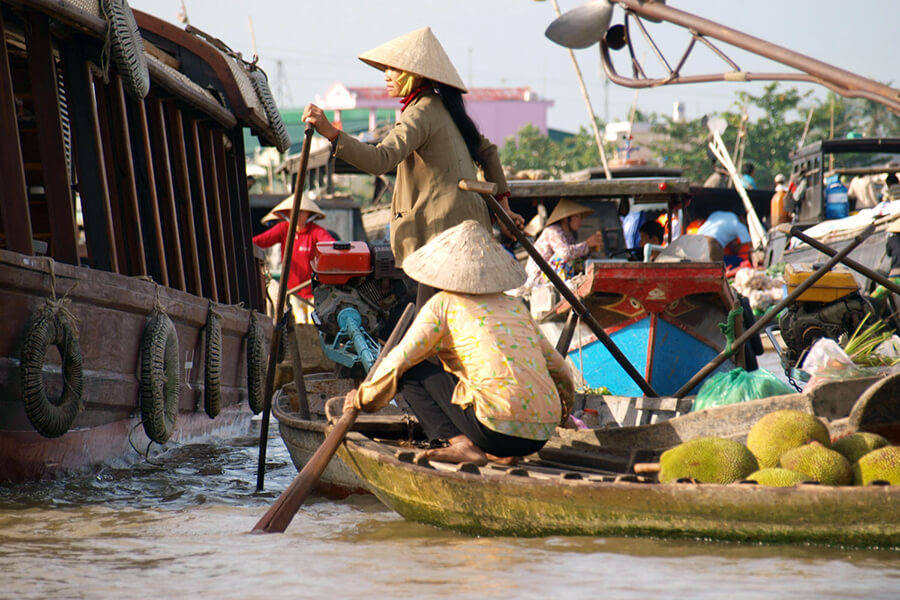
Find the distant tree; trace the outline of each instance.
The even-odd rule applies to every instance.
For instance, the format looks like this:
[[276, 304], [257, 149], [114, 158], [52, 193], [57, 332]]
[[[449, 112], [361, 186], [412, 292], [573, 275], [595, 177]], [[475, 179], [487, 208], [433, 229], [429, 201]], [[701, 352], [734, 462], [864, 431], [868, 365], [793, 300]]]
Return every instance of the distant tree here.
[[542, 169], [547, 171], [554, 177], [559, 177], [564, 173], [601, 165], [601, 161], [592, 132], [582, 126], [577, 134], [556, 142], [529, 123], [519, 131], [516, 137], [508, 137], [500, 151], [501, 163], [515, 171], [530, 169]]
[[[832, 100], [834, 104], [834, 137], [844, 137], [852, 132], [868, 136], [900, 136], [900, 117], [891, 113], [882, 105], [867, 100], [849, 99], [830, 93], [824, 101], [812, 97], [812, 90], [802, 93], [795, 88], [782, 88], [776, 81], [765, 87], [759, 96], [739, 91], [732, 109], [706, 116], [724, 118], [729, 125], [722, 136], [729, 152], [734, 152], [742, 120], [744, 125], [742, 158], [732, 155], [734, 162], [752, 162], [755, 167], [755, 178], [760, 188], [774, 187], [774, 177], [778, 172], [788, 176], [790, 169], [789, 154], [798, 148], [811, 107], [813, 116], [803, 144], [831, 137]], [[585, 168], [602, 166], [592, 132], [583, 126], [577, 134], [560, 142], [554, 141], [531, 125], [527, 125], [514, 137], [507, 138], [500, 152], [502, 163], [516, 171], [526, 169], [545, 169], [554, 177]], [[681, 168], [684, 176], [699, 185], [711, 173], [716, 162], [708, 147], [709, 133], [702, 118], [680, 122], [673, 121], [670, 117], [636, 110], [635, 122], [650, 123], [652, 132], [662, 135], [654, 142], [646, 143], [657, 162], [664, 166]], [[615, 149], [607, 146], [607, 156], [612, 157]], [[602, 132], [604, 124], [598, 121]]]

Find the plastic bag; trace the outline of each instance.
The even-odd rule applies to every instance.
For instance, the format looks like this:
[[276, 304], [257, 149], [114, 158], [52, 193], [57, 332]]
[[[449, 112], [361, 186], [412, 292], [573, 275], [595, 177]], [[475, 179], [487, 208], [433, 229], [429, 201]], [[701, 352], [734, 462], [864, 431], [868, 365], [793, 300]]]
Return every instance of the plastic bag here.
[[794, 389], [765, 369], [759, 369], [749, 372], [741, 368], [736, 368], [726, 373], [718, 373], [708, 378], [701, 388], [691, 408], [691, 412], [713, 407], [726, 405], [773, 396], [794, 393]]
[[800, 368], [813, 378], [828, 379], [840, 379], [867, 376], [866, 369], [859, 366], [852, 360], [835, 340], [828, 338], [820, 338], [813, 343], [802, 363]]

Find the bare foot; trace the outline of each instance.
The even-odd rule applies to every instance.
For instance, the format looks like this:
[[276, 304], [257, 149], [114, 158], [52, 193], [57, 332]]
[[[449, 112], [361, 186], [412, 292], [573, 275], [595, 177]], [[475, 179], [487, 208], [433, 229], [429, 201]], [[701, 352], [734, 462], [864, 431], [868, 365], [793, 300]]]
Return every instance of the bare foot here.
[[501, 457], [490, 454], [486, 454], [487, 458], [491, 461], [505, 466], [514, 466], [518, 464], [522, 457], [516, 456]]
[[450, 445], [446, 447], [427, 450], [419, 456], [432, 461], [454, 463], [471, 462], [480, 466], [487, 464], [488, 458], [484, 452], [467, 437], [462, 435], [453, 438], [450, 440]]

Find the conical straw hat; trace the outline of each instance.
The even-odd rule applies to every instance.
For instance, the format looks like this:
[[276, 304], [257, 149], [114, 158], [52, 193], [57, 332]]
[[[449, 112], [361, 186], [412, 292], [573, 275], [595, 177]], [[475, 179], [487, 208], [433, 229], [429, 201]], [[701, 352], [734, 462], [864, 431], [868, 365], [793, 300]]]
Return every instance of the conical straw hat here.
[[428, 26], [401, 36], [361, 54], [358, 59], [382, 71], [390, 68], [403, 71], [454, 87], [465, 93], [467, 90], [461, 78], [441, 45]]
[[526, 281], [526, 273], [521, 264], [501, 246], [493, 240], [489, 232], [475, 220], [468, 220], [439, 234], [403, 260], [403, 271], [418, 282], [443, 290], [472, 294], [489, 294], [517, 288]]
[[[261, 219], [262, 224], [281, 219], [289, 220], [294, 201], [294, 196], [290, 194]], [[326, 215], [312, 198], [305, 192], [301, 198], [300, 211], [304, 210], [312, 213], [312, 217], [308, 220], [326, 219]], [[302, 227], [303, 223], [298, 224]]]
[[593, 210], [572, 200], [563, 197], [556, 206], [544, 225], [548, 226], [568, 217], [580, 214], [592, 214]]

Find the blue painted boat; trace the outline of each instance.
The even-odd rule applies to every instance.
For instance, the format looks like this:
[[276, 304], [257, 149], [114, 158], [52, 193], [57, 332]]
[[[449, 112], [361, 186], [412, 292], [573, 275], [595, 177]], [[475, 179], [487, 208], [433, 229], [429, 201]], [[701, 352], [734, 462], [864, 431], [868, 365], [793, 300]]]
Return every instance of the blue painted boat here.
[[[736, 298], [726, 281], [723, 263], [675, 263], [595, 262], [588, 264], [584, 280], [576, 291], [592, 314], [627, 358], [660, 395], [672, 395], [724, 349], [727, 339], [718, 324], [725, 323]], [[640, 396], [642, 391], [617, 362], [602, 343], [583, 325], [579, 325], [570, 345], [568, 355], [571, 361], [583, 374], [584, 384], [591, 388], [606, 387], [613, 395]], [[727, 372], [738, 365], [729, 358], [714, 372]], [[570, 310], [564, 302], [557, 310], [560, 314]], [[689, 393], [697, 394], [702, 382]]]

